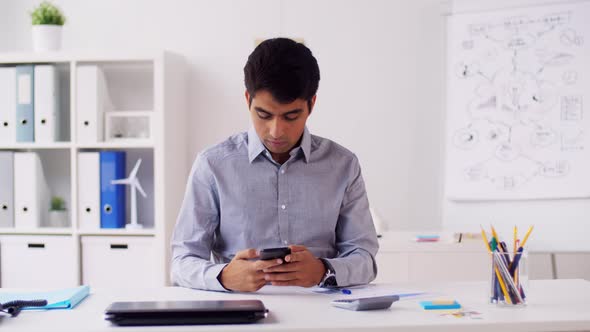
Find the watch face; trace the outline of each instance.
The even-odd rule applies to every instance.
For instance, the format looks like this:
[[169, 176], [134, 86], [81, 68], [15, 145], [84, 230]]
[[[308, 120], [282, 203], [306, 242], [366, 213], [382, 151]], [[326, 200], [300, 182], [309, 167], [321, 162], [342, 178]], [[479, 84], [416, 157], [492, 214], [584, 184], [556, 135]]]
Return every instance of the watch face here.
[[324, 286], [337, 286], [336, 280], [335, 276], [332, 275], [327, 278], [326, 279], [324, 282]]

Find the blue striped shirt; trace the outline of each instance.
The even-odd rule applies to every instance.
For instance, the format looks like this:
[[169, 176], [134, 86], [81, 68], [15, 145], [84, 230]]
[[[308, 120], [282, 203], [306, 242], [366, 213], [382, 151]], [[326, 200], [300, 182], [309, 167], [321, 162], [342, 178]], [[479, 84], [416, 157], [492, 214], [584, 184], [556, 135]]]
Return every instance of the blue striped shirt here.
[[250, 248], [278, 247], [293, 244], [304, 245], [317, 257], [326, 259], [334, 270], [338, 286], [369, 283], [375, 278], [377, 271], [375, 261], [378, 245], [376, 233], [369, 210], [369, 205], [358, 159], [347, 149], [327, 139], [310, 134], [306, 127], [299, 146], [290, 151], [290, 158], [282, 165], [275, 162], [253, 129], [233, 136], [199, 154], [195, 160], [190, 173], [184, 198], [172, 237], [172, 257], [171, 276], [174, 284], [185, 287], [214, 290], [225, 290], [216, 277], [238, 251]]

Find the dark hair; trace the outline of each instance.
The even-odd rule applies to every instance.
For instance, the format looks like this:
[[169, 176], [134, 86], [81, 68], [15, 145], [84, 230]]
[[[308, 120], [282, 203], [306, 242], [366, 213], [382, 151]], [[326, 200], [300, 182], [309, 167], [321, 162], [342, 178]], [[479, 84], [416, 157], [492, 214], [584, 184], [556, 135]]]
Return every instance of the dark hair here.
[[289, 103], [299, 98], [306, 100], [311, 112], [311, 99], [316, 93], [319, 85], [320, 75], [317, 61], [310, 50], [304, 45], [287, 38], [272, 38], [264, 41], [258, 45], [250, 55], [244, 68], [245, 86], [252, 99], [259, 90], [267, 90], [279, 103]]

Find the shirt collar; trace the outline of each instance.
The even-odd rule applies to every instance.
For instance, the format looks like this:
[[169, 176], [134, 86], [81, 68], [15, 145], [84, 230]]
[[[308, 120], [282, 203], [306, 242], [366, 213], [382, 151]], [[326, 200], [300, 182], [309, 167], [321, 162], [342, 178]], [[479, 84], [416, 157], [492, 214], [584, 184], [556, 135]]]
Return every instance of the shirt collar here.
[[309, 162], [311, 149], [311, 136], [307, 127], [307, 125], [304, 130], [304, 131], [300, 146], [302, 151], [303, 151], [304, 158], [307, 164]]
[[[259, 156], [262, 152], [266, 151], [266, 147], [264, 145], [261, 141], [253, 127], [248, 130], [248, 155], [250, 163]], [[299, 148], [303, 151], [303, 155], [306, 162], [309, 162], [311, 146], [311, 136], [307, 127], [305, 127], [303, 133], [301, 142]], [[291, 152], [297, 152], [298, 148], [294, 148]]]
[[260, 154], [266, 150], [265, 146], [264, 146], [253, 127], [251, 127], [248, 132], [248, 151], [249, 161], [251, 164], [253, 160], [257, 158]]

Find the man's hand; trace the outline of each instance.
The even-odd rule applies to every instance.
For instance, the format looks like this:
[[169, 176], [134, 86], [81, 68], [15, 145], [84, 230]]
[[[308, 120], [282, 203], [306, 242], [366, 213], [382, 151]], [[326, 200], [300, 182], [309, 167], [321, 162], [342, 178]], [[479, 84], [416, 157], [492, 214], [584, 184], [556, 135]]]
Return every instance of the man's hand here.
[[295, 286], [310, 287], [318, 285], [326, 272], [324, 264], [309, 251], [305, 246], [295, 245], [290, 245], [291, 253], [285, 257], [286, 264], [265, 268], [263, 272], [265, 280], [271, 281], [272, 285], [279, 286]]
[[259, 257], [258, 252], [254, 249], [247, 249], [238, 252], [234, 258], [230, 262], [222, 271], [219, 278], [221, 283], [226, 289], [235, 291], [248, 292], [256, 291], [263, 287], [267, 282], [265, 279], [263, 270], [269, 268], [280, 265], [283, 263], [282, 259], [249, 261], [249, 259], [254, 259]]

